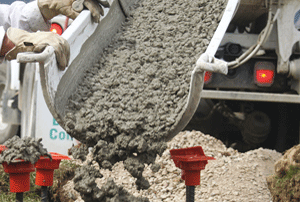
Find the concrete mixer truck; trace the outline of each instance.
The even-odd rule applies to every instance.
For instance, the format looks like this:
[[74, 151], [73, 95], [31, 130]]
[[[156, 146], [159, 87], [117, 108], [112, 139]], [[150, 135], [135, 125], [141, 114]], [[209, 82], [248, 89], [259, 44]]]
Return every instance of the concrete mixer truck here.
[[299, 142], [299, 78], [300, 54], [299, 50], [300, 32], [300, 2], [291, 0], [284, 1], [266, 1], [262, 0], [252, 1], [241, 0], [240, 5], [225, 34], [215, 56], [228, 62], [228, 74], [224, 75], [207, 72], [205, 78], [205, 83], [201, 101], [197, 111], [188, 128], [196, 128], [206, 133], [213, 134], [228, 144], [243, 151], [261, 146], [267, 147], [283, 151]]

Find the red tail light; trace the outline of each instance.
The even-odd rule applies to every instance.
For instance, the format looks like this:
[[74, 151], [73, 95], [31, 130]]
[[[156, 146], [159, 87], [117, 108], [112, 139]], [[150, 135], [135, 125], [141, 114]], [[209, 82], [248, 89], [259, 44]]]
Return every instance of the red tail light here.
[[268, 87], [272, 85], [274, 81], [275, 75], [275, 67], [273, 63], [269, 62], [257, 62], [255, 65], [255, 76], [254, 74], [255, 83], [259, 86]]
[[274, 73], [274, 71], [270, 70], [257, 70], [256, 73], [256, 78], [258, 83], [262, 83], [262, 84], [266, 83], [271, 84], [273, 83]]
[[212, 72], [205, 72], [204, 81], [205, 84], [209, 83], [211, 81], [212, 77]]
[[51, 26], [50, 31], [56, 33], [56, 34], [61, 35], [63, 33], [63, 29], [62, 28], [59, 24], [55, 23], [52, 23]]

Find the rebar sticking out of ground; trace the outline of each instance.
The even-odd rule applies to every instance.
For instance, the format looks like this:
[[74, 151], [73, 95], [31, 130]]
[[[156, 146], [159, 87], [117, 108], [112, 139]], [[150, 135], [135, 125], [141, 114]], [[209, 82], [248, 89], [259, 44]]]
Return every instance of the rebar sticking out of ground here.
[[47, 186], [41, 186], [41, 202], [48, 202], [48, 191]]
[[23, 202], [23, 192], [19, 192], [21, 193], [16, 193], [16, 202]]
[[186, 202], [194, 202], [195, 192], [195, 186], [186, 186]]

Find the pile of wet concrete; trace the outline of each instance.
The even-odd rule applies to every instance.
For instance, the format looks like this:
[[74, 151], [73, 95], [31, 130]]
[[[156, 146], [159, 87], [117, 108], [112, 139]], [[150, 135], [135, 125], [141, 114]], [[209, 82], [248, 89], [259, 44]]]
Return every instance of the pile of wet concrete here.
[[125, 167], [136, 180], [137, 189], [146, 189], [150, 186], [148, 181], [141, 175], [146, 164], [153, 164], [152, 169], [157, 170], [159, 166], [154, 164], [157, 155], [161, 155], [167, 147], [165, 139], [169, 133], [179, 121], [186, 105], [191, 73], [198, 58], [206, 49], [222, 16], [227, 0], [154, 0], [152, 1], [140, 1], [124, 24], [120, 31], [115, 37], [112, 43], [99, 58], [99, 62], [86, 71], [85, 77], [75, 93], [70, 97], [65, 119], [66, 121], [65, 127], [68, 133], [89, 147], [93, 147], [92, 152], [95, 160], [102, 168], [111, 169], [115, 163], [123, 161]]
[[74, 189], [80, 193], [81, 197], [85, 202], [100, 201], [106, 202], [111, 201], [145, 202], [149, 202], [148, 198], [140, 197], [135, 197], [126, 191], [122, 186], [116, 185], [112, 178], [108, 179], [106, 184], [99, 188], [96, 183], [96, 178], [101, 178], [104, 176], [94, 167], [91, 162], [88, 164], [80, 167], [76, 170], [76, 174], [73, 180], [74, 182]]
[[52, 159], [51, 154], [47, 152], [47, 149], [43, 147], [43, 146], [42, 142], [41, 144], [42, 138], [35, 140], [34, 138], [28, 137], [21, 138], [17, 136], [13, 136], [15, 137], [11, 138], [4, 143], [5, 148], [0, 155], [0, 163], [1, 165], [4, 161], [5, 162], [9, 164], [13, 161], [23, 159], [21, 160], [32, 162], [30, 163], [34, 164], [39, 160], [41, 156], [47, 156], [51, 159]]

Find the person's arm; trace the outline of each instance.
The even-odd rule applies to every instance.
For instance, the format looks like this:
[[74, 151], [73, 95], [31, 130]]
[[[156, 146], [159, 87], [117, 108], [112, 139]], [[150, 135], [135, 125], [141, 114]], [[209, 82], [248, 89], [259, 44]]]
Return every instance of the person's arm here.
[[6, 53], [10, 51], [15, 45], [9, 40], [3, 27], [1, 25], [0, 27], [0, 49], [1, 47], [0, 54], [0, 63], [1, 63]]
[[2, 4], [0, 4], [0, 26], [4, 26], [3, 27], [5, 31], [10, 27], [18, 28], [29, 32], [35, 32], [39, 30], [44, 31], [49, 31], [50, 27], [50, 22], [44, 19], [42, 14], [37, 4], [37, 1], [34, 1], [26, 4], [26, 3], [20, 1], [16, 1], [10, 5]]
[[106, 8], [110, 7], [110, 4], [105, 0], [83, 0], [83, 2], [78, 1], [74, 0], [37, 0], [38, 2], [38, 6], [40, 9], [43, 16], [46, 20], [50, 20], [54, 17], [60, 14], [64, 15], [71, 18], [71, 19], [75, 19], [85, 7], [90, 10], [93, 20], [98, 23], [100, 20], [100, 16], [104, 16], [104, 11], [102, 7]]
[[[19, 29], [10, 27], [6, 33], [8, 40], [5, 41], [7, 47], [1, 46], [4, 53], [8, 48], [9, 50], [5, 55], [5, 60], [12, 60], [17, 58], [18, 53], [25, 52], [31, 52], [40, 53], [44, 51], [47, 46], [53, 46], [55, 54], [57, 63], [60, 70], [64, 70], [68, 64], [70, 56], [70, 48], [69, 44], [66, 39], [50, 31], [44, 32], [43, 31], [32, 33]], [[10, 50], [11, 41], [15, 46]]]
[[38, 6], [36, 1], [27, 4], [20, 1], [16, 1], [10, 5], [0, 4], [0, 57], [4, 57], [6, 53], [10, 51], [15, 45], [11, 42], [5, 33], [9, 27], [13, 27], [25, 30], [30, 32], [34, 32], [39, 30], [46, 31], [50, 30], [50, 23], [44, 19]]
[[9, 39], [6, 34], [5, 34], [3, 38], [1, 49], [0, 53], [0, 57], [4, 57], [6, 54], [8, 52], [15, 47], [15, 44], [9, 40]]
[[4, 58], [8, 60], [16, 59], [18, 53], [23, 52], [34, 52], [39, 53], [43, 51], [48, 45], [53, 47], [55, 52], [58, 65], [58, 68], [63, 71], [68, 64], [70, 55], [70, 48], [68, 42], [63, 38], [58, 35], [51, 32], [43, 32], [31, 33], [26, 31], [11, 27], [5, 32], [4, 28], [0, 26], [0, 48], [1, 46], [0, 55], [0, 64]]

